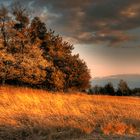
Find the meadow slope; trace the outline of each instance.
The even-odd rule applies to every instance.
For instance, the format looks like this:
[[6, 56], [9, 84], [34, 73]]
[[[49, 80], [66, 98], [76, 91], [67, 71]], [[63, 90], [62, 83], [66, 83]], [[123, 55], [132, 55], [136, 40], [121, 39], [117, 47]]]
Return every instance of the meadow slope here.
[[79, 93], [66, 94], [62, 93], [48, 93], [47, 91], [31, 89], [27, 88], [19, 88], [7, 86], [3, 87], [0, 87], [0, 140], [72, 140], [76, 140], [115, 139], [140, 139], [140, 98], [128, 97], [122, 97], [100, 96], [92, 96]]

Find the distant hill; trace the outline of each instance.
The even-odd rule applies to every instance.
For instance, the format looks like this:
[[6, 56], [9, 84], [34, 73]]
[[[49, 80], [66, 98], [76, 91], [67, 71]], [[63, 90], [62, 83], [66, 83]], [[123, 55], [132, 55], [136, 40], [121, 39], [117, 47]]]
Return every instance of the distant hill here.
[[128, 84], [130, 88], [134, 88], [139, 87], [140, 89], [140, 74], [124, 74], [126, 75], [121, 74], [119, 75], [115, 75], [104, 77], [98, 78], [100, 77], [94, 77], [96, 78], [92, 79], [91, 83], [94, 87], [94, 85], [104, 86], [106, 83], [111, 82], [112, 82], [115, 88], [117, 88], [117, 86], [119, 82], [121, 79], [125, 80]]

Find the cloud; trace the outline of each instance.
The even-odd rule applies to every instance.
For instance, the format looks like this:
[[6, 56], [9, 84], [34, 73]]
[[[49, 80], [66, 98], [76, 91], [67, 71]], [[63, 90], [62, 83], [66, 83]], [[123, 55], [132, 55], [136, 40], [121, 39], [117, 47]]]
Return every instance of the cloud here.
[[129, 31], [140, 27], [140, 0], [84, 0], [86, 1], [80, 0], [58, 0], [60, 1], [54, 0], [26, 0], [22, 1], [19, 1], [26, 5], [28, 5], [29, 8], [34, 9], [35, 14], [37, 14], [47, 23], [48, 27], [53, 28], [57, 32], [68, 38], [75, 40], [80, 43], [89, 43], [108, 42], [113, 45], [117, 43], [119, 43], [133, 40], [135, 39], [132, 32], [131, 36], [128, 32]]
[[99, 41], [100, 42], [109, 41], [111, 45], [117, 45], [117, 44], [122, 42], [131, 41], [133, 39], [135, 39], [135, 37], [125, 33], [121, 31], [115, 30], [101, 30], [103, 31], [98, 31], [95, 35], [95, 39], [94, 40], [98, 42]]

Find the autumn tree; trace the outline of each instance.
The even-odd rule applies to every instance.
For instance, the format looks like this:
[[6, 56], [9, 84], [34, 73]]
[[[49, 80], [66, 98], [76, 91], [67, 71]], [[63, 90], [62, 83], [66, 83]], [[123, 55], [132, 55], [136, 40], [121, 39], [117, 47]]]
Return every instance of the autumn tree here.
[[9, 11], [5, 8], [1, 8], [0, 19], [0, 26], [1, 30], [0, 35], [0, 40], [2, 43], [0, 47], [0, 67], [1, 65], [0, 72], [0, 77], [1, 81], [5, 81], [14, 80], [22, 83], [26, 83], [32, 85], [39, 85], [51, 90], [57, 91], [58, 90], [63, 90], [67, 91], [68, 89], [81, 90], [86, 90], [89, 86], [90, 74], [87, 66], [85, 62], [80, 59], [79, 55], [72, 55], [73, 46], [67, 42], [65, 42], [61, 36], [55, 34], [53, 30], [47, 30], [46, 25], [38, 18], [40, 17], [35, 17], [31, 20], [26, 9], [16, 4], [12, 9], [12, 13], [10, 13], [11, 17], [6, 20]]
[[[54, 35], [54, 31], [52, 30], [47, 31], [46, 27], [44, 25], [39, 19], [40, 18], [35, 17], [32, 21], [31, 26], [35, 33], [32, 35], [35, 35], [33, 40], [37, 39], [38, 38], [42, 42], [40, 47], [43, 51], [44, 49], [44, 58], [48, 60], [52, 64], [51, 67], [46, 70], [48, 74], [45, 82], [43, 83], [50, 89], [62, 89], [66, 91], [66, 90], [71, 88], [72, 89], [82, 90], [88, 88], [89, 86], [90, 75], [89, 71], [85, 62], [79, 58], [79, 55], [72, 55], [73, 45], [70, 44], [62, 40], [64, 39], [58, 35]], [[44, 32], [41, 32], [41, 24], [44, 30], [45, 28]], [[52, 81], [58, 81], [59, 78], [59, 84]], [[43, 38], [38, 37], [40, 36], [43, 36]], [[38, 28], [33, 28], [33, 27], [37, 27]], [[61, 78], [61, 83], [60, 81]], [[44, 35], [45, 33], [45, 37]]]
[[12, 8], [12, 13], [16, 21], [15, 25], [14, 26], [15, 29], [22, 31], [22, 29], [26, 27], [29, 23], [29, 18], [28, 13], [26, 9], [26, 8], [23, 7], [19, 4], [21, 3], [14, 3], [14, 6]]
[[2, 77], [1, 81], [4, 85], [6, 80], [7, 75], [8, 65], [11, 63], [12, 59], [6, 52], [7, 47], [8, 49], [8, 43], [7, 45], [8, 40], [7, 27], [7, 22], [9, 18], [8, 16], [8, 12], [7, 8], [2, 5], [0, 8], [0, 52], [1, 50], [0, 55], [0, 68], [1, 72], [0, 76]]
[[12, 70], [12, 64], [14, 63], [14, 59], [12, 55], [8, 54], [3, 48], [4, 47], [0, 45], [0, 48], [2, 48], [0, 51], [0, 82], [3, 84], [5, 84], [5, 81], [11, 77], [13, 77], [13, 73], [12, 75], [10, 71]]
[[66, 58], [64, 64], [63, 69], [61, 66], [61, 69], [65, 74], [66, 75], [65, 80], [66, 80], [65, 87], [67, 89], [81, 90], [81, 91], [89, 88], [90, 86], [90, 85], [89, 81], [91, 77], [90, 76], [89, 71], [85, 62], [79, 58], [79, 55], [71, 55], [71, 56]]
[[[7, 43], [7, 47], [4, 46], [0, 48], [3, 48], [0, 53], [1, 57], [0, 61], [1, 65], [1, 73], [0, 75], [1, 79], [4, 79], [1, 81], [16, 80], [23, 83], [35, 84], [39, 84], [45, 81], [46, 75], [46, 67], [48, 67], [49, 63], [43, 57], [43, 50], [42, 50], [38, 47], [40, 44], [39, 40], [38, 42], [37, 40], [35, 44], [31, 44], [30, 41], [29, 34], [29, 30], [27, 26], [25, 26], [25, 20], [26, 19], [22, 18], [26, 16], [21, 12], [25, 10], [17, 9], [16, 8], [16, 13], [13, 14], [16, 16], [14, 20], [11, 20], [6, 23], [6, 26], [7, 30], [6, 35], [9, 37]], [[18, 24], [16, 23], [22, 23], [24, 26], [16, 28], [14, 27]], [[4, 40], [3, 38], [0, 39]]]
[[8, 38], [7, 34], [7, 30], [6, 32], [7, 28], [7, 22], [9, 18], [8, 14], [8, 10], [7, 9], [3, 4], [0, 8], [0, 26], [1, 36], [2, 42], [1, 42], [3, 45], [3, 47], [7, 47], [7, 36]]
[[31, 20], [30, 33], [31, 42], [34, 43], [37, 38], [41, 39], [39, 40], [44, 40], [44, 39], [46, 35], [47, 30], [46, 27], [45, 23], [41, 22], [42, 21], [38, 18], [40, 17], [34, 17], [32, 21]]

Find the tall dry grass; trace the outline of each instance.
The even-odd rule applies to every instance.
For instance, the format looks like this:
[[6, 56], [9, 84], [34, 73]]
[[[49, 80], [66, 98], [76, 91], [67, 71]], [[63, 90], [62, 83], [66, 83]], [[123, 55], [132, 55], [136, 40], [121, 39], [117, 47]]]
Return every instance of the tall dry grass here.
[[4, 87], [0, 87], [0, 140], [53, 140], [58, 139], [62, 140], [71, 139], [80, 139], [80, 137], [87, 139], [92, 137], [97, 138], [104, 136], [107, 139], [112, 137], [110, 136], [116, 136], [116, 140], [120, 136], [128, 136], [126, 139], [133, 137], [140, 139], [140, 99], [131, 97], [122, 97], [100, 96], [93, 96], [87, 95], [80, 93], [67, 94], [59, 93], [49, 93], [42, 90], [37, 90], [25, 88], [18, 88], [6, 86]]

